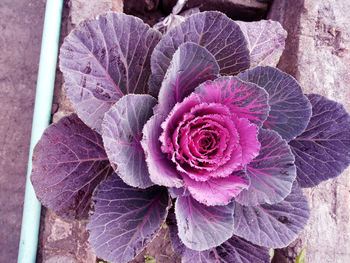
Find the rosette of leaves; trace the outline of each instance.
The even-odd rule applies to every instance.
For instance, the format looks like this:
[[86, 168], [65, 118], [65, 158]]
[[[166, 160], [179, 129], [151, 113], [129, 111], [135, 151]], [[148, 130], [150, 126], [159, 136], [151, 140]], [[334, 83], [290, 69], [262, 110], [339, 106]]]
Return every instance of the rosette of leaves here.
[[38, 200], [64, 218], [88, 220], [89, 240], [97, 256], [111, 262], [128, 262], [141, 252], [157, 234], [165, 221], [169, 226], [174, 250], [182, 256], [182, 262], [269, 262], [269, 248], [285, 247], [292, 242], [306, 225], [310, 211], [300, 187], [311, 187], [340, 174], [350, 164], [350, 117], [342, 105], [316, 94], [304, 95], [298, 83], [293, 77], [274, 68], [283, 50], [286, 33], [278, 22], [264, 21], [249, 23], [235, 22], [219, 12], [205, 12], [192, 15], [164, 35], [144, 24], [140, 19], [123, 14], [111, 13], [83, 22], [65, 39], [60, 51], [60, 68], [64, 75], [65, 91], [77, 112], [49, 126], [35, 148], [31, 178]]

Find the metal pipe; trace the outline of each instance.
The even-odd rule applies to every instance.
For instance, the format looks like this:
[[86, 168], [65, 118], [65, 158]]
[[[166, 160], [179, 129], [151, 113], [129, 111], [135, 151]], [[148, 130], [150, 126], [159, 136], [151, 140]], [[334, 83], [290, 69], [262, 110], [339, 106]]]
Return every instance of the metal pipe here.
[[30, 148], [27, 172], [24, 205], [22, 219], [21, 233], [18, 256], [18, 263], [35, 263], [36, 259], [40, 220], [41, 205], [37, 199], [32, 185], [30, 181], [30, 176], [32, 168], [32, 160], [33, 148], [39, 140], [46, 127], [49, 125], [50, 121], [55, 78], [61, 23], [63, 0], [47, 0], [46, 4], [44, 25], [42, 39], [38, 76], [32, 126]]

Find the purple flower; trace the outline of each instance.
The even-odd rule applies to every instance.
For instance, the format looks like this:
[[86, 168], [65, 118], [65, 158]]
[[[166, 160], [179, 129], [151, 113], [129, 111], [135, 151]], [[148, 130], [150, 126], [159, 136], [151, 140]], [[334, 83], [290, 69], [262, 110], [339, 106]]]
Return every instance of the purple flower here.
[[249, 186], [249, 179], [244, 171], [246, 165], [259, 154], [260, 145], [257, 138], [258, 130], [258, 125], [265, 117], [268, 110], [267, 95], [262, 89], [252, 84], [245, 83], [234, 77], [222, 77], [213, 81], [209, 81], [202, 84], [192, 93], [182, 101], [175, 104], [167, 115], [162, 104], [167, 103], [161, 100], [155, 110], [155, 115], [148, 122], [143, 129], [144, 137], [142, 143], [151, 178], [154, 183], [171, 187], [185, 187], [197, 201], [207, 205], [221, 205], [226, 204], [234, 197]]

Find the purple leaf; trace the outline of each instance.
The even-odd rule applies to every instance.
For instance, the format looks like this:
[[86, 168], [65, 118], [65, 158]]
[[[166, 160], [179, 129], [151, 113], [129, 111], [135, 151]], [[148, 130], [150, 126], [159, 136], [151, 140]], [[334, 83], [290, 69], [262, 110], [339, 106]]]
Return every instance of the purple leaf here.
[[260, 129], [258, 137], [261, 146], [259, 154], [254, 160], [247, 165], [246, 172], [250, 179], [250, 184], [249, 188], [242, 191], [236, 199], [236, 201], [243, 205], [252, 206], [265, 203], [272, 204], [282, 201], [291, 191], [293, 183], [296, 177], [296, 168], [294, 164], [294, 157], [286, 141], [281, 138], [276, 131]]
[[160, 103], [159, 110], [164, 114], [168, 114], [177, 102], [180, 102], [192, 92], [198, 85], [207, 80], [211, 80], [215, 79], [219, 72], [219, 67], [214, 57], [205, 48], [193, 43], [188, 42], [188, 43], [181, 44], [174, 54], [169, 67], [167, 71], [160, 90], [158, 98]]
[[183, 187], [179, 188], [173, 187], [169, 187], [168, 190], [171, 197], [172, 198], [177, 198], [179, 196], [186, 196], [190, 194], [190, 193], [187, 188]]
[[148, 93], [147, 83], [150, 73], [150, 56], [155, 46], [161, 38], [161, 34], [144, 23], [138, 18], [120, 13], [110, 13], [100, 16], [94, 20], [89, 20], [82, 23], [73, 31], [69, 35], [65, 40], [61, 48], [60, 55], [60, 68], [63, 73], [65, 81], [65, 89], [67, 94], [79, 116], [87, 125], [96, 130], [100, 131], [101, 127], [101, 123], [104, 115], [115, 102], [124, 95], [130, 93]]
[[196, 250], [205, 250], [221, 244], [232, 236], [233, 232], [233, 203], [223, 206], [207, 206], [198, 202], [190, 196], [186, 196], [182, 197], [178, 197], [175, 206], [175, 213], [179, 232], [179, 236], [183, 243], [189, 248]]
[[239, 78], [226, 76], [228, 77], [220, 77], [213, 81], [207, 81], [195, 89], [195, 93], [199, 98], [201, 102], [212, 103], [219, 103], [228, 107], [233, 115], [234, 114], [240, 118], [246, 118], [251, 122], [259, 126], [266, 120], [269, 110], [268, 99], [268, 95], [265, 90], [252, 83], [243, 82]]
[[245, 38], [242, 32], [237, 24], [222, 13], [214, 11], [210, 11], [192, 15], [182, 23], [171, 30], [163, 37], [154, 50], [151, 59], [152, 74], [149, 81], [149, 85], [152, 95], [156, 96], [163, 79], [169, 66], [174, 53], [182, 43], [191, 42], [198, 44], [206, 48], [215, 58], [220, 68], [220, 74], [225, 75], [234, 75], [248, 68], [250, 63], [249, 52]]
[[89, 217], [89, 222], [87, 227], [90, 233], [89, 241], [97, 256], [111, 262], [122, 263], [129, 261], [142, 251], [149, 242], [151, 242], [159, 231], [166, 218], [171, 203], [166, 189], [156, 186], [143, 190], [126, 185], [115, 173], [96, 188], [93, 199], [95, 203], [93, 209], [93, 214]]
[[142, 131], [144, 125], [153, 114], [153, 108], [158, 101], [149, 95], [139, 95], [131, 94], [123, 97], [114, 105], [110, 109], [105, 115], [102, 125], [102, 135], [105, 149], [112, 166], [116, 167], [116, 171], [125, 183], [131, 186], [143, 188], [147, 188], [153, 184], [150, 178], [145, 160], [145, 155], [141, 145]]
[[141, 144], [144, 150], [146, 157], [146, 161], [150, 175], [151, 181], [159, 185], [163, 185], [169, 187], [175, 187], [179, 188], [183, 186], [183, 181], [179, 175], [176, 168], [175, 163], [168, 159], [168, 155], [161, 151], [161, 144], [159, 140], [162, 131], [161, 127], [161, 123], [165, 120], [166, 117], [161, 115], [155, 114], [148, 121], [144, 126], [143, 131], [143, 138]]
[[209, 206], [216, 205], [225, 205], [231, 202], [232, 198], [237, 196], [241, 191], [248, 188], [250, 184], [250, 179], [247, 175], [244, 170], [233, 171], [229, 176], [223, 177], [211, 178], [206, 181], [197, 181], [192, 179], [185, 175], [183, 177], [188, 190], [195, 199], [201, 203]]
[[350, 116], [341, 104], [328, 99], [320, 95], [312, 94], [307, 96], [312, 105], [312, 116], [306, 130], [299, 136], [290, 142], [291, 149], [295, 157], [295, 162], [297, 169], [297, 180], [301, 187], [312, 187], [317, 185], [321, 182], [339, 175], [345, 170], [350, 163]]
[[295, 239], [301, 230], [303, 230], [310, 215], [310, 211], [307, 200], [303, 195], [301, 189], [294, 183], [291, 193], [281, 202], [273, 205], [245, 206], [235, 203], [234, 214], [234, 234], [243, 238], [257, 245], [266, 247], [279, 248], [287, 246]]
[[269, 250], [266, 248], [257, 246], [241, 238], [234, 236], [219, 246], [203, 251], [198, 251], [192, 250], [188, 248], [183, 244], [178, 236], [178, 231], [174, 214], [169, 213], [167, 220], [167, 224], [169, 227], [170, 232], [170, 236], [173, 248], [175, 252], [182, 256], [182, 263], [201, 263], [199, 262], [208, 263], [253, 263], [266, 263], [270, 262]]
[[287, 37], [287, 31], [285, 31], [279, 22], [270, 20], [262, 20], [255, 22], [250, 22], [236, 21], [243, 33], [246, 38], [248, 44], [248, 48], [250, 52], [250, 64], [251, 68], [258, 66], [276, 66], [283, 51], [285, 46], [285, 41]]
[[277, 131], [285, 140], [289, 141], [297, 136], [304, 131], [310, 119], [311, 113], [311, 106], [309, 101], [302, 92], [301, 88], [295, 79], [291, 76], [275, 68], [269, 67], [256, 67], [256, 68], [240, 73], [237, 77], [244, 81], [254, 83], [266, 90], [269, 95], [269, 104], [271, 108], [269, 115], [263, 126], [265, 128]]
[[90, 206], [92, 193], [97, 185], [111, 174], [113, 170], [109, 163], [107, 156], [104, 150], [101, 136], [89, 128], [74, 114], [63, 118], [58, 123], [50, 125], [45, 131], [40, 140], [35, 147], [33, 155], [33, 168], [31, 176], [31, 180], [38, 199], [45, 206], [53, 210], [60, 216], [71, 219], [84, 219], [88, 217], [88, 213]]
[[173, 250], [180, 256], [182, 256], [186, 249], [188, 249], [182, 242], [178, 234], [178, 230], [175, 213], [170, 211], [167, 218], [166, 223], [169, 228], [169, 230], [170, 238]]
[[234, 236], [219, 246], [205, 251], [196, 251], [188, 249], [184, 251], [182, 259], [182, 263], [194, 263], [192, 262], [201, 263], [270, 263], [269, 249], [255, 245], [243, 239], [236, 236]]

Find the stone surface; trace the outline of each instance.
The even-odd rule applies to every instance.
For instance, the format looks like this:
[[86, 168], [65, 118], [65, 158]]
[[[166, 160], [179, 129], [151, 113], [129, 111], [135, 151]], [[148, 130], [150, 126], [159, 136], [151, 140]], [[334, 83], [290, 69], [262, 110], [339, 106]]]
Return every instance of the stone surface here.
[[95, 17], [100, 14], [110, 11], [123, 12], [123, 0], [97, 0], [99, 1], [93, 0], [70, 0], [71, 5], [70, 8], [70, 16], [72, 24], [75, 25], [79, 24], [82, 21], [86, 19], [90, 19]]
[[[258, 20], [264, 18], [268, 9], [269, 3], [272, 0], [266, 0], [262, 1], [256, 0], [205, 0], [207, 1], [199, 0], [188, 0], [186, 4], [184, 9], [187, 9], [197, 7], [202, 11], [213, 10], [217, 10], [223, 12], [233, 19], [235, 20], [252, 21]], [[173, 6], [176, 4], [177, 0], [163, 0], [162, 5], [165, 12], [171, 12]]]
[[89, 236], [88, 232], [86, 230], [86, 222], [82, 221], [68, 221], [56, 216], [51, 210], [45, 209], [43, 212], [43, 216], [41, 221], [39, 246], [37, 262], [54, 263], [92, 263], [96, 262], [96, 258], [87, 240]]
[[[288, 33], [286, 47], [279, 64], [279, 68], [295, 76], [303, 88], [304, 93], [317, 93], [344, 104], [346, 109], [350, 113], [350, 90], [349, 86], [350, 78], [350, 2], [346, 0], [333, 1], [329, 0], [320, 1], [302, 0], [291, 1], [287, 0], [276, 0], [272, 6], [269, 17], [274, 20], [280, 21]], [[349, 168], [337, 179], [324, 182], [314, 188], [303, 190], [309, 200], [311, 208], [311, 217], [306, 228], [294, 243], [289, 248], [276, 252], [285, 256], [287, 262], [292, 262], [303, 247], [307, 246], [306, 262], [339, 263], [350, 262], [350, 170]]]
[[25, 185], [31, 130], [37, 74], [39, 59], [45, 1], [41, 0], [0, 0], [0, 7], [0, 130], [0, 253], [0, 262], [12, 263], [17, 262], [17, 258], [21, 224]]

